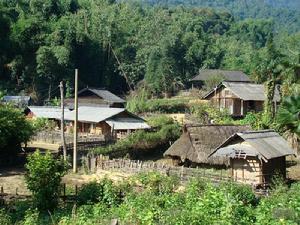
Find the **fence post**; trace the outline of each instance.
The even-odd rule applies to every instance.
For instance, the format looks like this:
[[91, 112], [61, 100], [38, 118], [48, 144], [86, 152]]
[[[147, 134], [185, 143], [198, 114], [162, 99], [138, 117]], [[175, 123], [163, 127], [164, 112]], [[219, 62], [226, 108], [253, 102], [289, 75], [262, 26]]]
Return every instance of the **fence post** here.
[[79, 186], [75, 185], [75, 196], [77, 202], [78, 191], [78, 187]]
[[4, 192], [3, 186], [1, 186], [1, 194], [5, 193]]
[[181, 169], [181, 175], [180, 173], [181, 180], [183, 180], [184, 166], [182, 166]]
[[66, 196], [66, 184], [64, 182], [63, 187], [63, 198], [65, 202]]

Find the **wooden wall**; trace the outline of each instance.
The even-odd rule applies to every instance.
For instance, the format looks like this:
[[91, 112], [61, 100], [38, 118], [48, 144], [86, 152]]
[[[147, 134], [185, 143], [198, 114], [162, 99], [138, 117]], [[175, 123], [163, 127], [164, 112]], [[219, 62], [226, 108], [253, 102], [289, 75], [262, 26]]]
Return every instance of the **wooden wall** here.
[[262, 174], [261, 168], [261, 164], [259, 160], [255, 157], [247, 157], [247, 159], [231, 159], [230, 162], [232, 170], [232, 176], [234, 180], [234, 181], [243, 182], [249, 184], [257, 184], [261, 183], [261, 172]]

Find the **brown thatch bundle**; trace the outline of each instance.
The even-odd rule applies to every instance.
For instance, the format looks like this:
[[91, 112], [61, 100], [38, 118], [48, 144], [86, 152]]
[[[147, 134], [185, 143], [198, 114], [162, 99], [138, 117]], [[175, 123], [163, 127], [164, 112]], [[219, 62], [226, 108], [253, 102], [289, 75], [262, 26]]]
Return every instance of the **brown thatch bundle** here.
[[207, 157], [219, 146], [232, 135], [238, 132], [246, 131], [252, 129], [248, 126], [226, 125], [186, 125], [183, 133], [179, 139], [164, 153], [164, 156], [175, 158], [180, 158], [182, 162], [188, 161], [199, 164], [224, 165], [228, 165], [228, 159], [224, 157]]

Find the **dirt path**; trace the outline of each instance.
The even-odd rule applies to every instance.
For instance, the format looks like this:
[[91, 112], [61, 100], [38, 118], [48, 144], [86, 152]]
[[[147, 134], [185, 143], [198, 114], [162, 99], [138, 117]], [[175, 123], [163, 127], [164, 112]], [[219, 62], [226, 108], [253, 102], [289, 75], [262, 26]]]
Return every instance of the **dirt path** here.
[[24, 176], [24, 169], [22, 168], [7, 168], [3, 169], [0, 169], [0, 189], [2, 186], [4, 193], [11, 194], [28, 195], [30, 194], [29, 190], [26, 188]]
[[[30, 191], [26, 187], [24, 176], [25, 173], [23, 168], [8, 168], [4, 169], [0, 169], [0, 188], [3, 188], [4, 193], [9, 194], [30, 195]], [[128, 178], [131, 175], [125, 173], [105, 171], [99, 171], [95, 174], [82, 174], [84, 173], [74, 174], [70, 173], [63, 177], [62, 182], [71, 185], [77, 185], [81, 186], [83, 184], [88, 183], [92, 181], [98, 181], [105, 178], [111, 179], [115, 182], [121, 181]]]

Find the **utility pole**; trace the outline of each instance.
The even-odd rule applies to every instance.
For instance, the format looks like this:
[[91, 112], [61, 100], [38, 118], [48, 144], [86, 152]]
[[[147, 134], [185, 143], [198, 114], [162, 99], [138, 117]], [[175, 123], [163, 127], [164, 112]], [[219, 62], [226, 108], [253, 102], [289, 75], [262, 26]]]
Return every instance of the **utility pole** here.
[[77, 130], [78, 112], [78, 69], [75, 69], [75, 87], [74, 110], [75, 114], [74, 123], [74, 138], [73, 155], [73, 172], [76, 173], [77, 171], [77, 141], [78, 137]]
[[63, 149], [63, 156], [65, 162], [67, 159], [67, 152], [65, 139], [64, 128], [64, 90], [63, 81], [61, 81], [59, 87], [60, 87], [61, 103], [61, 142]]

